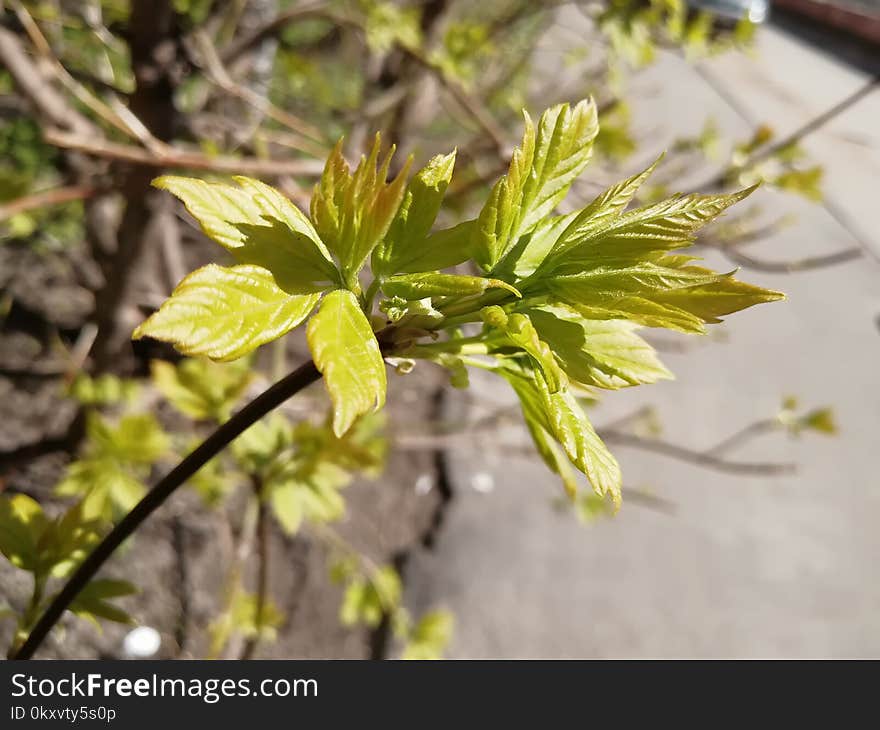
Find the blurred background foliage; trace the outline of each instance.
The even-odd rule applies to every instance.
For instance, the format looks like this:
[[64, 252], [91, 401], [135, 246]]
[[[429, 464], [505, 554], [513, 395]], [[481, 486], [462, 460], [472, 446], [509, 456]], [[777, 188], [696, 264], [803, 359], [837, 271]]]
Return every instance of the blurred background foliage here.
[[[725, 24], [679, 0], [613, 0], [602, 2], [415, 0], [6, 0], [0, 26], [0, 306], [3, 376], [40, 423], [11, 428], [2, 451], [0, 521], [19, 541], [3, 537], [2, 552], [17, 569], [32, 574], [31, 590], [9, 596], [18, 642], [47, 598], [46, 585], [64, 575], [93, 540], [143, 496], [154, 475], [186, 453], [206, 432], [303, 352], [296, 343], [275, 348], [263, 359], [227, 365], [184, 359], [156, 343], [131, 348], [130, 332], [194, 265], [212, 256], [200, 234], [173, 201], [148, 186], [163, 170], [219, 179], [238, 172], [271, 181], [302, 207], [332, 145], [343, 135], [349, 159], [363, 153], [375, 130], [419, 161], [457, 146], [457, 172], [446, 198], [465, 217], [509, 162], [523, 110], [592, 95], [601, 113], [590, 183], [577, 192], [587, 199], [644, 147], [630, 123], [638, 100], [627, 93], [629, 74], [652, 63], [662, 49], [689, 60], [749, 47], [757, 28], [746, 20]], [[321, 403], [306, 414], [281, 411], [248, 432], [192, 480], [196, 509], [219, 512], [233, 535], [219, 591], [206, 609], [209, 636], [196, 641], [178, 629], [168, 655], [250, 656], [278, 636], [289, 612], [268, 583], [268, 530], [322, 545], [325, 563], [338, 589], [340, 623], [363, 631], [369, 654], [427, 658], [441, 654], [452, 630], [452, 617], [440, 610], [412, 618], [401, 603], [405, 548], [354, 547], [332, 524], [359, 518], [346, 508], [348, 483], [380, 474], [395, 440], [394, 425], [368, 419], [342, 440], [332, 435]], [[745, 140], [725, 140], [709, 118], [698, 135], [677, 140], [639, 204], [682, 190], [677, 182], [709, 167], [714, 173], [692, 191], [729, 190], [759, 181], [814, 201], [822, 197], [822, 169], [805, 157], [798, 134], [779, 140], [768, 122]], [[739, 265], [762, 266], [738, 250], [788, 223], [754, 208], [712, 227], [700, 244], [717, 249]], [[416, 488], [443, 480], [442, 392], [429, 379], [419, 384], [422, 417], [439, 423], [417, 471]], [[748, 438], [772, 430], [834, 432], [833, 414], [825, 408], [802, 413], [788, 400], [779, 413], [750, 427]], [[76, 613], [127, 623], [129, 614], [109, 602], [122, 598], [138, 614], [129, 584], [98, 581]], [[651, 449], [664, 448], [656, 415], [643, 413], [616, 434]], [[439, 488], [439, 501], [405, 542], [431, 544], [449, 496]], [[572, 39], [554, 25], [563, 4], [589, 20], [590, 35]], [[607, 512], [607, 505], [590, 495], [569, 506], [585, 522]], [[851, 253], [790, 263], [792, 269], [836, 263]], [[649, 490], [632, 490], [633, 498], [663, 510], [667, 505]], [[50, 467], [32, 467], [60, 454]], [[544, 42], [553, 29], [554, 48]]]

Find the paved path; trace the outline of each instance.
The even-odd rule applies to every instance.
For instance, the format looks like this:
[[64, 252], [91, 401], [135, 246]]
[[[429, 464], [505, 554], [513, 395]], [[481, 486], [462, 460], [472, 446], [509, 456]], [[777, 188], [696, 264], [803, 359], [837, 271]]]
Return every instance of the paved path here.
[[[739, 457], [799, 462], [799, 474], [786, 478], [732, 477], [618, 446], [627, 484], [651, 488], [677, 505], [673, 516], [629, 504], [617, 518], [585, 527], [551, 507], [559, 486], [539, 462], [514, 453], [464, 447], [454, 454], [452, 470], [457, 493], [436, 551], [420, 555], [409, 569], [408, 601], [416, 610], [441, 602], [457, 613], [457, 631], [451, 653], [455, 657], [712, 656], [877, 656], [880, 652], [880, 480], [877, 467], [880, 430], [880, 263], [880, 199], [880, 92], [812, 137], [806, 146], [826, 165], [831, 199], [874, 253], [832, 269], [786, 276], [744, 272], [750, 280], [788, 292], [789, 302], [757, 308], [731, 318], [721, 342], [698, 341], [688, 352], [663, 355], [678, 381], [609, 395], [594, 417], [601, 424], [648, 402], [658, 407], [668, 439], [703, 448], [750, 421], [773, 413], [783, 394], [795, 394], [808, 404], [833, 402], [842, 431], [838, 439], [805, 438], [797, 442], [775, 434], [736, 453]], [[678, 134], [698, 131], [707, 112], [714, 115], [724, 130], [744, 137], [752, 122], [771, 120], [785, 134], [858, 87], [864, 77], [771, 28], [762, 33], [758, 57], [724, 56], [706, 65], [710, 78], [724, 85], [727, 101], [698, 73], [671, 57], [638, 77], [635, 92], [642, 97], [637, 123], [650, 140], [641, 150], [647, 160]], [[799, 223], [758, 248], [766, 258], [823, 253], [854, 245], [853, 239], [826, 210], [765, 190], [760, 197], [767, 208], [797, 212]], [[494, 383], [478, 384], [477, 390], [488, 398], [508, 397]], [[482, 471], [495, 477], [490, 491]]]

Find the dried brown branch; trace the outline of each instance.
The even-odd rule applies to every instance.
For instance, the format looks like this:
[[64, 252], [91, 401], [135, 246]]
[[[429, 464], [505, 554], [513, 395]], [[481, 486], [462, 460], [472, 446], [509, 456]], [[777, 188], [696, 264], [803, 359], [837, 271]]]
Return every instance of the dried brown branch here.
[[323, 2], [314, 2], [291, 8], [283, 12], [263, 26], [252, 33], [232, 43], [220, 53], [220, 57], [223, 63], [227, 65], [231, 64], [243, 55], [264, 41], [280, 33], [290, 22], [312, 16], [321, 16], [327, 9], [327, 4]]
[[41, 116], [57, 127], [70, 130], [87, 135], [93, 133], [94, 128], [91, 122], [77, 111], [68, 101], [46, 78], [25, 50], [19, 38], [7, 29], [0, 27], [0, 62], [8, 70], [20, 92], [36, 109]]
[[14, 215], [32, 210], [61, 204], [77, 200], [83, 200], [91, 197], [99, 192], [99, 188], [88, 185], [71, 185], [42, 191], [24, 196], [0, 205], [0, 220], [4, 220]]
[[57, 129], [47, 129], [44, 134], [46, 141], [61, 148], [75, 150], [91, 156], [155, 168], [184, 168], [207, 171], [223, 174], [233, 174], [240, 173], [269, 176], [286, 175], [319, 176], [324, 166], [319, 160], [267, 160], [250, 157], [210, 156], [173, 147], [160, 155], [135, 146], [92, 139]]
[[193, 32], [193, 42], [200, 54], [203, 64], [203, 68], [209, 80], [225, 92], [243, 101], [267, 116], [308, 139], [297, 140], [298, 149], [323, 159], [330, 149], [324, 143], [324, 136], [321, 131], [298, 117], [274, 105], [265, 97], [250, 89], [235, 82], [225, 67], [208, 35], [200, 30]]
[[20, 2], [13, 0], [11, 5], [32, 43], [47, 66], [64, 87], [79, 101], [106, 122], [139, 142], [152, 152], [159, 154], [167, 153], [168, 147], [165, 143], [153, 136], [144, 124], [126, 107], [116, 98], [109, 105], [101, 100], [73, 77], [66, 69], [54, 53], [38, 25]]

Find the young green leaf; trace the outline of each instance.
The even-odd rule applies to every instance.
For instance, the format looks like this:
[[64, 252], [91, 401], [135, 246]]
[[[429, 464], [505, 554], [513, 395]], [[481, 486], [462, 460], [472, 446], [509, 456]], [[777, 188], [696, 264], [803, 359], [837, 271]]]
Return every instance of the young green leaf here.
[[504, 258], [495, 268], [497, 275], [511, 274], [517, 278], [522, 279], [531, 276], [539, 267], [571, 222], [579, 213], [574, 212], [564, 215], [550, 217], [540, 222], [532, 232], [520, 238], [518, 242], [510, 248]]
[[110, 579], [96, 579], [89, 582], [77, 596], [71, 604], [69, 610], [81, 618], [89, 619], [97, 625], [97, 618], [125, 624], [133, 623], [131, 617], [123, 610], [111, 603], [112, 599], [123, 597], [137, 593], [137, 588], [127, 581]]
[[454, 626], [454, 617], [449, 611], [437, 610], [424, 614], [410, 632], [405, 646], [402, 653], [402, 659], [411, 660], [425, 660], [441, 658], [451, 639]]
[[54, 493], [59, 496], [81, 498], [83, 514], [87, 519], [107, 522], [111, 522], [127, 513], [143, 498], [147, 490], [143, 483], [133, 475], [130, 468], [116, 460], [106, 456], [90, 456], [71, 463], [60, 482], [55, 486]]
[[[431, 159], [427, 165], [415, 175], [408, 185], [397, 213], [384, 238], [374, 249], [371, 262], [374, 275], [381, 278], [404, 270], [402, 267], [418, 258], [425, 246], [425, 240], [428, 236], [436, 218], [444, 195], [451, 179], [455, 161], [455, 152], [448, 155], [439, 155]], [[445, 266], [419, 270], [435, 270]]]
[[124, 379], [110, 373], [105, 373], [95, 377], [90, 376], [86, 373], [80, 373], [71, 385], [69, 394], [81, 404], [90, 406], [107, 405], [134, 401], [139, 390], [138, 382], [133, 379]]
[[541, 340], [538, 333], [527, 315], [520, 313], [513, 313], [509, 315], [500, 306], [494, 305], [482, 309], [480, 314], [484, 322], [505, 334], [505, 343], [521, 349], [529, 355], [541, 370], [551, 392], [555, 393], [566, 385], [566, 379], [549, 346]]
[[130, 414], [123, 417], [115, 425], [93, 412], [88, 414], [86, 423], [87, 445], [85, 455], [68, 466], [64, 476], [55, 488], [55, 494], [82, 498], [82, 510], [84, 519], [110, 521], [129, 512], [147, 491], [137, 475], [145, 476], [150, 466], [167, 454], [170, 448], [170, 440], [154, 417], [149, 414]]
[[723, 276], [712, 271], [696, 267], [675, 268], [663, 266], [650, 262], [642, 262], [628, 266], [599, 266], [573, 275], [555, 276], [547, 281], [547, 289], [564, 301], [588, 304], [607, 295], [618, 296], [628, 294], [635, 294], [651, 298], [655, 292], [717, 283]]
[[167, 453], [170, 447], [170, 439], [152, 414], [129, 414], [124, 416], [114, 425], [100, 417], [97, 413], [92, 412], [87, 415], [86, 431], [90, 453], [97, 456], [110, 458], [126, 463], [151, 465]]
[[[714, 195], [692, 194], [670, 198], [654, 205], [630, 211], [609, 220], [613, 210], [603, 213], [601, 204], [595, 210], [595, 223], [587, 213], [596, 205], [596, 201], [585, 209], [583, 216], [576, 217], [562, 235], [541, 269], [544, 274], [577, 272], [585, 266], [592, 266], [604, 259], [639, 259], [654, 252], [671, 250], [691, 245], [698, 230], [716, 218], [729, 207], [752, 193], [756, 186], [732, 194]], [[601, 201], [605, 193], [596, 200]]]
[[401, 298], [405, 300], [419, 300], [424, 298], [442, 296], [464, 296], [481, 294], [490, 288], [503, 288], [520, 298], [520, 293], [511, 285], [501, 280], [474, 276], [439, 273], [421, 273], [419, 274], [402, 274], [389, 277], [382, 284], [382, 289], [388, 296]]
[[0, 552], [16, 567], [32, 572], [37, 572], [41, 566], [39, 543], [49, 523], [40, 506], [34, 499], [22, 494], [10, 496], [0, 495]]
[[181, 413], [196, 420], [211, 420], [222, 422], [228, 418], [233, 408], [243, 394], [251, 378], [249, 363], [244, 359], [231, 364], [223, 364], [204, 359], [186, 358], [176, 365], [160, 360], [152, 360], [151, 365], [152, 381], [157, 390]]
[[784, 294], [752, 285], [735, 279], [731, 276], [726, 276], [711, 284], [680, 289], [674, 289], [658, 293], [652, 296], [654, 301], [662, 305], [671, 305], [698, 317], [705, 323], [719, 323], [721, 316], [733, 313], [758, 304], [781, 300], [785, 298]]
[[0, 551], [14, 566], [32, 573], [42, 579], [52, 574], [60, 575], [76, 561], [81, 559], [98, 538], [96, 522], [86, 519], [81, 504], [75, 505], [56, 518], [50, 520], [36, 501], [25, 495], [18, 494], [10, 497], [0, 495]]
[[211, 264], [195, 271], [185, 278], [157, 311], [134, 331], [133, 338], [138, 339], [146, 336], [173, 343], [180, 352], [189, 355], [203, 355], [216, 360], [234, 360], [287, 333], [303, 321], [318, 302], [319, 294], [291, 295], [279, 288], [270, 272], [259, 266], [242, 265], [227, 268]]
[[661, 379], [672, 379], [672, 375], [660, 362], [653, 348], [635, 333], [636, 323], [620, 320], [588, 320], [565, 308], [545, 306], [526, 311], [540, 338], [553, 350], [567, 376], [578, 383], [611, 389], [656, 382]]
[[526, 113], [524, 137], [520, 147], [514, 151], [507, 174], [497, 182], [480, 214], [473, 241], [475, 260], [487, 271], [492, 271], [511, 246], [549, 215], [566, 194], [571, 184], [590, 160], [593, 140], [598, 130], [595, 106], [592, 101], [584, 100], [572, 108], [566, 103], [544, 111], [537, 129]]
[[452, 267], [465, 262], [471, 257], [471, 241], [477, 224], [477, 220], [469, 220], [448, 228], [433, 232], [417, 245], [408, 246], [401, 250], [393, 268], [396, 273], [412, 273], [433, 272]]
[[286, 533], [291, 534], [296, 533], [304, 520], [320, 523], [330, 522], [341, 518], [345, 511], [345, 503], [338, 490], [346, 484], [350, 477], [341, 469], [333, 464], [321, 463], [312, 472], [307, 480], [290, 479], [272, 485], [269, 494], [270, 503], [273, 513]]
[[377, 340], [354, 294], [345, 290], [336, 290], [325, 296], [317, 312], [308, 323], [307, 338], [314, 361], [323, 378], [334, 408], [333, 429], [337, 436], [345, 434], [358, 416], [382, 407], [385, 401], [386, 379], [385, 367]]
[[617, 505], [621, 500], [621, 475], [619, 465], [596, 433], [573, 394], [567, 389], [551, 392], [542, 373], [526, 365], [507, 359], [497, 371], [510, 382], [520, 400], [526, 421], [538, 424], [560, 444], [573, 465], [586, 475], [598, 495], [609, 494]]
[[263, 476], [268, 469], [280, 461], [285, 452], [290, 452], [293, 444], [293, 431], [290, 424], [284, 416], [276, 410], [252, 425], [233, 441], [232, 448], [233, 454], [243, 471], [251, 474]]
[[600, 230], [608, 226], [625, 211], [640, 188], [652, 173], [662, 158], [662, 154], [658, 159], [643, 171], [608, 188], [599, 195], [585, 208], [575, 216], [566, 232], [566, 237], [582, 235], [589, 230]]
[[376, 135], [369, 157], [363, 157], [353, 175], [342, 154], [342, 140], [337, 144], [328, 159], [320, 182], [315, 186], [311, 202], [311, 215], [318, 232], [329, 248], [339, 259], [345, 284], [350, 288], [355, 288], [357, 274], [369, 257], [373, 249], [386, 234], [401, 204], [411, 159], [407, 161], [397, 176], [389, 183], [386, 179], [394, 150], [393, 146], [379, 164], [380, 136]]
[[220, 654], [233, 634], [238, 634], [247, 639], [258, 638], [261, 642], [270, 643], [277, 639], [277, 629], [284, 624], [285, 617], [273, 600], [264, 597], [261, 607], [255, 594], [237, 590], [231, 599], [228, 607], [223, 613], [210, 623], [208, 630], [211, 639], [209, 655], [215, 659]]
[[339, 282], [339, 276], [329, 252], [307, 217], [277, 190], [251, 178], [235, 177], [240, 187], [175, 176], [163, 176], [152, 183], [180, 198], [206, 234], [229, 250], [239, 263], [260, 266], [271, 271], [277, 285], [289, 294], [309, 294], [325, 290]]
[[345, 592], [340, 610], [340, 620], [346, 627], [362, 623], [369, 627], [376, 627], [381, 621], [383, 616], [392, 612], [398, 608], [402, 593], [402, 586], [399, 576], [392, 566], [381, 566], [368, 576], [356, 576], [349, 584]]
[[706, 332], [702, 319], [684, 310], [672, 305], [656, 302], [640, 296], [627, 295], [623, 296], [612, 293], [598, 293], [590, 297], [589, 304], [570, 301], [564, 302], [565, 306], [588, 320], [629, 320], [645, 327], [665, 328], [687, 333], [700, 334]]
[[537, 415], [524, 411], [524, 419], [537, 451], [549, 469], [560, 476], [566, 493], [570, 499], [574, 499], [578, 491], [578, 480], [570, 462], [567, 457], [544, 427]]

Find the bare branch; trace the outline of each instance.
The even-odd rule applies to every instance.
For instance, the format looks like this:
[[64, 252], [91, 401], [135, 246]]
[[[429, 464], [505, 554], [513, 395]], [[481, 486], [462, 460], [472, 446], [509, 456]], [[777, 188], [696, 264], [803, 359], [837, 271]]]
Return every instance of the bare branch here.
[[739, 431], [724, 439], [706, 452], [714, 456], [718, 456], [739, 447], [752, 440], [764, 434], [778, 430], [782, 426], [779, 420], [771, 418], [757, 421], [744, 427]]
[[79, 113], [45, 78], [33, 61], [25, 51], [18, 37], [7, 29], [0, 27], [0, 60], [9, 72], [19, 90], [34, 106], [40, 115], [57, 127], [85, 134], [91, 134], [94, 128], [90, 121]]
[[[880, 86], [880, 76], [875, 76], [841, 101], [810, 120], [793, 132], [776, 142], [767, 144], [756, 150], [742, 164], [737, 165], [736, 169], [744, 169], [769, 158], [788, 147], [796, 144], [853, 106]], [[728, 180], [734, 168], [728, 167], [693, 190], [698, 191], [711, 191], [722, 187]]]
[[[204, 64], [204, 70], [210, 81], [227, 93], [242, 100], [262, 113], [296, 132], [321, 143], [325, 140], [321, 131], [292, 114], [276, 106], [263, 96], [235, 82], [225, 67], [208, 35], [200, 30], [193, 32], [193, 41], [201, 56]], [[329, 149], [324, 144], [316, 144], [306, 138], [298, 141], [299, 149], [321, 158], [325, 157]]]
[[749, 462], [730, 461], [713, 454], [711, 449], [707, 451], [697, 451], [658, 439], [645, 438], [632, 434], [619, 431], [598, 429], [599, 435], [607, 442], [632, 447], [673, 458], [702, 467], [731, 474], [770, 475], [792, 474], [796, 469], [795, 464], [785, 463]]
[[89, 198], [98, 193], [100, 189], [87, 185], [74, 185], [55, 188], [27, 195], [0, 205], [0, 220], [5, 220], [14, 215], [36, 209]]
[[854, 247], [830, 254], [783, 261], [772, 261], [752, 256], [744, 253], [735, 248], [725, 246], [720, 249], [724, 255], [734, 263], [747, 268], [768, 273], [790, 273], [828, 267], [861, 258], [863, 254], [860, 249]]
[[168, 146], [153, 136], [147, 128], [134, 114], [117, 99], [109, 105], [96, 96], [70, 74], [52, 51], [51, 47], [37, 24], [21, 3], [16, 0], [12, 4], [14, 10], [37, 51], [57, 78], [68, 91], [103, 120], [139, 142], [152, 152], [161, 154], [167, 152]]
[[279, 33], [288, 24], [293, 21], [311, 16], [321, 16], [323, 12], [327, 10], [327, 4], [323, 2], [315, 2], [293, 7], [281, 13], [274, 19], [251, 34], [234, 42], [221, 53], [220, 57], [223, 63], [228, 65], [236, 61], [239, 57], [264, 41]]
[[211, 156], [171, 147], [164, 153], [156, 154], [140, 147], [87, 138], [57, 129], [49, 129], [44, 132], [45, 141], [56, 146], [81, 152], [92, 156], [156, 168], [184, 168], [209, 171], [221, 174], [234, 174], [241, 173], [270, 176], [287, 175], [320, 176], [324, 165], [318, 160], [272, 160], [249, 157]]

